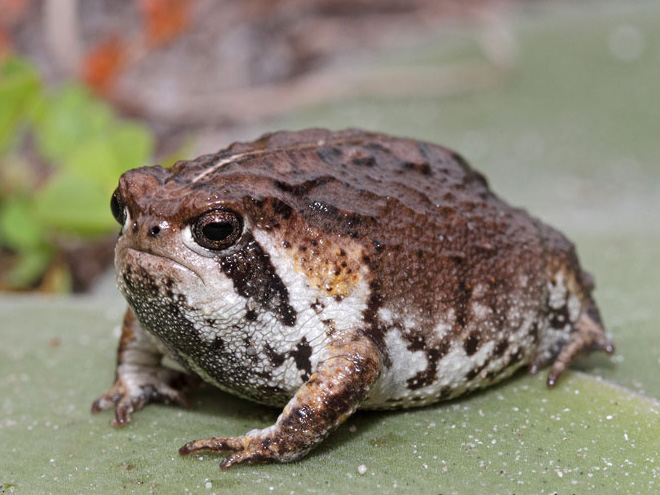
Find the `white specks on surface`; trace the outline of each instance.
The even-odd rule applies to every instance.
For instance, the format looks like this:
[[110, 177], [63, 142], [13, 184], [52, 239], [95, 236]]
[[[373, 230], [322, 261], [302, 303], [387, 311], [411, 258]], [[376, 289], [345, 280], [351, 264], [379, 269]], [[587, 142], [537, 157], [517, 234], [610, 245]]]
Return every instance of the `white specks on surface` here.
[[365, 475], [367, 472], [367, 466], [363, 464], [362, 464], [357, 467], [357, 472], [361, 475]]

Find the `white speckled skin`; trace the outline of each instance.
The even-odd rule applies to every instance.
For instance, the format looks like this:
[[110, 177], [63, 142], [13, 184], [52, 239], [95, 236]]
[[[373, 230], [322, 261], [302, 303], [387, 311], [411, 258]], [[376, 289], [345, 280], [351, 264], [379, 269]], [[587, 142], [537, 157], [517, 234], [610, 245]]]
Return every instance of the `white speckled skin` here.
[[304, 455], [358, 408], [392, 408], [424, 405], [492, 384], [526, 365], [533, 371], [554, 360], [547, 382], [552, 386], [566, 366], [582, 352], [598, 349], [613, 352], [591, 296], [590, 278], [581, 270], [572, 245], [561, 234], [498, 199], [488, 189], [485, 179], [454, 152], [428, 144], [358, 131], [333, 132], [314, 130], [293, 133], [278, 133], [189, 162], [181, 162], [169, 171], [153, 166], [125, 173], [113, 198], [113, 212], [123, 228], [116, 250], [117, 285], [129, 304], [118, 355], [117, 380], [113, 388], [94, 403], [93, 411], [115, 407], [115, 425], [126, 424], [132, 412], [153, 399], [186, 403], [181, 391], [191, 378], [160, 366], [162, 354], [170, 355], [200, 378], [236, 395], [267, 404], [285, 406], [275, 425], [238, 437], [220, 437], [192, 442], [181, 448], [182, 455], [201, 450], [232, 450], [221, 467], [241, 462], [292, 461]]

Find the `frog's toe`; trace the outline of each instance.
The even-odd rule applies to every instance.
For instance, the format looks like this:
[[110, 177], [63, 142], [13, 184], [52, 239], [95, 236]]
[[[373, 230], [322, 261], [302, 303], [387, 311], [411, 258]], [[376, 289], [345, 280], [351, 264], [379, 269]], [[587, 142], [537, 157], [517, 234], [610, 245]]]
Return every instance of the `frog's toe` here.
[[93, 403], [91, 409], [92, 413], [98, 413], [103, 410], [115, 407], [115, 417], [109, 422], [114, 426], [122, 426], [130, 421], [130, 415], [134, 410], [142, 408], [145, 401], [141, 401], [132, 399], [123, 380], [117, 379], [112, 388], [106, 393], [97, 398]]
[[115, 408], [115, 416], [110, 422], [112, 426], [118, 427], [125, 426], [131, 419], [131, 413], [142, 408], [145, 402], [140, 403], [131, 401], [129, 398], [124, 397], [117, 404]]
[[92, 404], [91, 411], [95, 414], [112, 407], [115, 407], [126, 393], [126, 388], [121, 380], [117, 380], [110, 390], [106, 393], [98, 397]]
[[179, 453], [183, 456], [202, 451], [210, 451], [214, 452], [227, 451], [232, 451], [233, 453], [227, 456], [220, 464], [221, 469], [226, 470], [235, 464], [244, 463], [259, 463], [273, 461], [278, 461], [282, 462], [288, 460], [281, 457], [276, 449], [269, 449], [269, 445], [272, 445], [271, 441], [247, 435], [237, 437], [217, 437], [193, 441], [186, 444], [179, 449]]
[[201, 451], [213, 451], [213, 452], [229, 450], [233, 451], [237, 451], [244, 448], [245, 445], [240, 441], [242, 437], [214, 437], [205, 439], [192, 441], [187, 443], [179, 449], [179, 454], [184, 456]]
[[605, 332], [601, 324], [586, 313], [584, 313], [575, 324], [576, 330], [571, 336], [569, 340], [562, 348], [559, 354], [553, 362], [547, 377], [547, 383], [548, 387], [553, 387], [565, 369], [575, 360], [584, 355], [594, 351], [601, 351], [611, 355], [615, 352], [615, 347], [611, 339]]
[[248, 449], [238, 451], [231, 454], [221, 461], [220, 466], [221, 470], [228, 470], [232, 465], [242, 463], [261, 463], [273, 460], [280, 460], [265, 450], [252, 450]]
[[131, 421], [131, 414], [144, 408], [146, 404], [153, 402], [174, 403], [185, 408], [190, 408], [190, 403], [182, 391], [192, 387], [199, 383], [199, 379], [195, 376], [171, 369], [138, 367], [120, 372], [114, 385], [108, 392], [95, 400], [92, 405], [92, 412], [97, 413], [102, 410], [114, 407], [116, 416], [110, 421], [113, 426], [123, 426]]
[[92, 413], [96, 414], [102, 411], [111, 407], [115, 404], [114, 398], [108, 394], [104, 394], [93, 401], [91, 408]]

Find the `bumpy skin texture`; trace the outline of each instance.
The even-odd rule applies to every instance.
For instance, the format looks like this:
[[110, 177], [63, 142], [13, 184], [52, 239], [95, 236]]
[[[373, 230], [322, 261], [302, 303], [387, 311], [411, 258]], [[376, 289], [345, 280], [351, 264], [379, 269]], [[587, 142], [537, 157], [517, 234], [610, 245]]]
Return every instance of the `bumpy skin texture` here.
[[[277, 133], [166, 169], [147, 167], [124, 173], [113, 201], [113, 211], [123, 228], [116, 250], [117, 282], [129, 305], [118, 353], [117, 379], [113, 388], [94, 403], [93, 411], [115, 406], [115, 425], [125, 425], [133, 411], [156, 399], [187, 404], [181, 392], [192, 378], [161, 367], [160, 358], [167, 353], [194, 374], [224, 390], [261, 403], [285, 407], [275, 425], [237, 437], [218, 437], [189, 443], [179, 450], [183, 455], [202, 450], [233, 450], [221, 465], [224, 469], [238, 462], [292, 461], [306, 454], [359, 407], [376, 409], [425, 405], [495, 383], [526, 365], [533, 373], [550, 362], [549, 386], [576, 357], [593, 350], [613, 351], [591, 296], [592, 278], [581, 270], [573, 246], [563, 235], [494, 196], [485, 179], [454, 152], [428, 143], [353, 130], [340, 132], [309, 130]], [[206, 234], [221, 238], [210, 246]]]

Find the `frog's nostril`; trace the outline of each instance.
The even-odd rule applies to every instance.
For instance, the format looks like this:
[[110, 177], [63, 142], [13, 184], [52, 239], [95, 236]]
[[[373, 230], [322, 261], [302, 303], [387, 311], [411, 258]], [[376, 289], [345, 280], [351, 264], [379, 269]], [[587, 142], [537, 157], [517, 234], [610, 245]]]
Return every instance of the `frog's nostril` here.
[[161, 230], [160, 226], [156, 225], [157, 226], [153, 226], [149, 231], [149, 235], [153, 237], [154, 237], [158, 236]]

